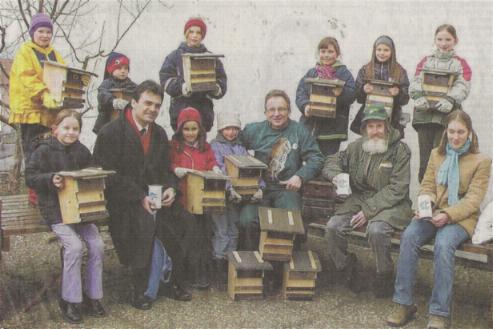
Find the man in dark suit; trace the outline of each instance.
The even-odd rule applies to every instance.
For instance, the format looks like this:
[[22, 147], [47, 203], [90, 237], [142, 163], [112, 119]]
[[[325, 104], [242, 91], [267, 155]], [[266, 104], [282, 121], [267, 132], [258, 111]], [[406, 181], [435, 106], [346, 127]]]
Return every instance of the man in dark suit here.
[[[164, 129], [155, 123], [162, 103], [163, 91], [157, 82], [147, 80], [138, 85], [130, 105], [122, 111], [119, 118], [105, 125], [98, 134], [94, 151], [95, 162], [104, 168], [116, 171], [107, 181], [106, 193], [110, 218], [110, 231], [120, 262], [130, 267], [132, 272], [133, 296], [131, 303], [136, 308], [145, 310], [151, 308], [153, 300], [144, 294], [148, 285], [149, 271], [154, 241], [159, 238], [173, 262], [173, 272], [171, 278], [174, 297], [181, 300], [190, 300], [191, 296], [185, 289], [182, 281], [183, 275], [183, 247], [180, 242], [183, 231], [177, 218], [182, 211], [175, 202], [176, 190], [176, 178], [170, 170], [168, 138]], [[162, 208], [156, 212], [157, 207], [148, 196], [148, 185], [163, 185]]]

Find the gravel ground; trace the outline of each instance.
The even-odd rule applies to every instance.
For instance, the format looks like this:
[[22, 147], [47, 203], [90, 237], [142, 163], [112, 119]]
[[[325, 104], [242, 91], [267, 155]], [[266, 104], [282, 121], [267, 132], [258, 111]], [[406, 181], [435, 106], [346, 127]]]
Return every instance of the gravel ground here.
[[[110, 249], [106, 251], [104, 275], [104, 287], [105, 291], [104, 304], [109, 316], [103, 319], [85, 318], [83, 325], [68, 325], [62, 321], [57, 302], [57, 287], [54, 283], [41, 301], [26, 312], [22, 311], [26, 304], [43, 286], [44, 282], [50, 282], [56, 274], [60, 272], [59, 249], [49, 234], [33, 234], [28, 236], [16, 237], [11, 241], [11, 251], [3, 254], [0, 276], [0, 314], [4, 320], [0, 322], [0, 328], [173, 328], [385, 328], [384, 319], [393, 307], [391, 300], [378, 300], [368, 291], [355, 295], [339, 285], [335, 284], [328, 273], [322, 274], [319, 278], [316, 298], [312, 301], [285, 301], [278, 297], [271, 297], [265, 300], [235, 302], [229, 299], [225, 292], [215, 290], [203, 291], [193, 291], [194, 297], [191, 302], [180, 302], [162, 297], [154, 303], [151, 311], [140, 311], [133, 308], [127, 303], [127, 290], [130, 285], [127, 271], [119, 265], [114, 251]], [[491, 328], [489, 321], [490, 314], [489, 305], [473, 305], [475, 295], [462, 296], [454, 305], [453, 328]], [[417, 297], [418, 307], [418, 316], [404, 328], [425, 328], [427, 321], [426, 298], [429, 294], [429, 288], [424, 287]], [[111, 248], [108, 235], [103, 235], [108, 247]]]

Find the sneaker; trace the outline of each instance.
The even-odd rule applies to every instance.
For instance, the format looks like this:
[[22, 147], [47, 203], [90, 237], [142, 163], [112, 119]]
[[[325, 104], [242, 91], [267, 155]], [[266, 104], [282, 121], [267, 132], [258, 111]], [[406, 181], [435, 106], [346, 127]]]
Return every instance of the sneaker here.
[[413, 319], [415, 314], [417, 311], [417, 307], [414, 305], [406, 305], [398, 304], [396, 309], [387, 317], [386, 322], [389, 325], [393, 327], [401, 327], [403, 326], [412, 319]]
[[446, 329], [449, 327], [448, 322], [448, 318], [446, 317], [430, 314], [429, 317], [429, 321], [427, 325], [427, 329]]

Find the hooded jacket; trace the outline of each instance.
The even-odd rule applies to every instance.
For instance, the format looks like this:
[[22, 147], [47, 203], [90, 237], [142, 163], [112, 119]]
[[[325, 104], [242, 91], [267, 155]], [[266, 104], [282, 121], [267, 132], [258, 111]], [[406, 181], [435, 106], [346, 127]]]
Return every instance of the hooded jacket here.
[[362, 137], [349, 144], [346, 150], [327, 157], [322, 173], [325, 179], [332, 180], [337, 174], [345, 172], [349, 174], [352, 193], [336, 210], [336, 214], [355, 214], [361, 210], [369, 221], [383, 221], [398, 229], [403, 229], [409, 222], [412, 216], [411, 203], [409, 196], [410, 172], [410, 162], [411, 152], [408, 146], [400, 140], [400, 134], [395, 128], [390, 128], [389, 135], [388, 149], [385, 153], [372, 155], [364, 151], [362, 145], [367, 137]]
[[309, 104], [310, 92], [310, 85], [304, 80], [307, 78], [314, 78], [318, 77], [317, 69], [313, 68], [308, 71], [303, 78], [299, 81], [296, 94], [296, 105], [302, 114], [300, 121], [317, 140], [347, 140], [348, 136], [348, 125], [350, 105], [355, 101], [355, 83], [352, 75], [345, 65], [338, 62], [334, 65], [336, 78], [345, 82], [342, 93], [337, 97], [336, 116], [334, 119], [329, 118], [311, 117], [304, 117], [305, 105]]
[[214, 118], [213, 103], [211, 99], [220, 99], [226, 94], [227, 88], [227, 77], [222, 63], [218, 58], [216, 62], [216, 73], [217, 83], [221, 89], [218, 95], [208, 92], [200, 92], [192, 93], [189, 97], [185, 97], [182, 93], [182, 86], [184, 82], [182, 55], [185, 53], [204, 53], [209, 52], [205, 46], [201, 44], [199, 47], [188, 47], [184, 41], [179, 47], [167, 56], [159, 72], [160, 82], [165, 92], [169, 94], [171, 98], [170, 103], [170, 123], [175, 132], [177, 128], [176, 123], [179, 112], [184, 108], [189, 107], [195, 107], [201, 114], [204, 128], [208, 133], [213, 125]]
[[[372, 52], [371, 61], [363, 66], [359, 71], [356, 80], [356, 94], [357, 102], [362, 104], [355, 118], [351, 124], [351, 130], [357, 134], [361, 134], [361, 122], [363, 115], [367, 95], [363, 89], [364, 85], [370, 80], [396, 81], [399, 85], [399, 94], [394, 97], [391, 122], [392, 127], [399, 130], [403, 136], [404, 132], [404, 128], [400, 123], [402, 112], [402, 106], [406, 105], [409, 101], [409, 84], [410, 84], [406, 70], [397, 62], [396, 50], [393, 42], [391, 38], [382, 35], [374, 44]], [[376, 49], [379, 44], [385, 44], [391, 48], [391, 58], [387, 61], [383, 63], [379, 62], [376, 56]], [[383, 38], [387, 41], [376, 43]]]
[[50, 225], [62, 222], [58, 196], [58, 190], [53, 184], [52, 179], [55, 174], [60, 171], [79, 170], [91, 166], [91, 153], [83, 144], [78, 141], [69, 145], [65, 145], [61, 143], [54, 137], [50, 137], [40, 141], [36, 146], [26, 166], [25, 174], [26, 178], [26, 185], [34, 189], [37, 193], [39, 200], [39, 206], [41, 214], [46, 223]]
[[53, 49], [51, 45], [46, 48], [39, 47], [32, 41], [26, 41], [20, 48], [15, 57], [11, 68], [9, 81], [10, 85], [9, 87], [10, 109], [9, 123], [16, 124], [38, 124], [42, 121], [41, 118], [42, 94], [49, 89], [43, 81], [43, 67], [41, 61], [49, 60], [58, 62], [60, 64], [65, 64], [64, 60], [58, 52]]

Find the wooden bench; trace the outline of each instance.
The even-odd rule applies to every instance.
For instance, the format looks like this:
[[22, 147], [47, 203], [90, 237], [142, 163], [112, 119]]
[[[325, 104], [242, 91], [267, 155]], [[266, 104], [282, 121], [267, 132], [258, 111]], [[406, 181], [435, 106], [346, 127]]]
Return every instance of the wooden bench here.
[[[29, 204], [27, 195], [20, 195], [0, 196], [0, 240], [1, 250], [6, 252], [10, 251], [10, 236], [22, 235], [45, 232], [51, 232], [48, 225], [46, 225], [42, 219], [39, 209]], [[108, 224], [108, 220], [101, 220], [96, 222], [98, 226], [104, 226]], [[0, 260], [1, 258], [1, 252], [0, 253]]]
[[[326, 181], [314, 181], [307, 183], [303, 195], [303, 219], [308, 222], [308, 238], [313, 237], [324, 238], [327, 219], [333, 214], [337, 205], [336, 197], [333, 184]], [[456, 251], [455, 255], [457, 263], [489, 272], [493, 272], [493, 243], [479, 245], [475, 245], [469, 240], [461, 245]], [[368, 247], [366, 231], [366, 226], [355, 230], [348, 232], [346, 236], [349, 244]], [[399, 252], [401, 231], [395, 231], [391, 240], [392, 251]], [[421, 257], [432, 259], [434, 246], [430, 243], [421, 247]], [[491, 320], [493, 323], [493, 284], [490, 284], [492, 289], [491, 294]], [[326, 199], [325, 203], [320, 201]]]

